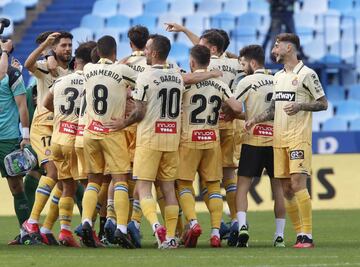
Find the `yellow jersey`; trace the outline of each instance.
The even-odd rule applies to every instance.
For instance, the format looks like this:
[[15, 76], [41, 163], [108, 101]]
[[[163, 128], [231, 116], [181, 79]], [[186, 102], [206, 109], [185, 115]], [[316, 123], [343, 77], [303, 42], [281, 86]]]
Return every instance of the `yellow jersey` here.
[[133, 94], [133, 98], [136, 100], [147, 102], [147, 108], [145, 118], [137, 125], [137, 133], [136, 146], [142, 146], [153, 150], [162, 151], [177, 151], [179, 146], [181, 125], [181, 114], [180, 116], [182, 96], [184, 89], [184, 83], [179, 71], [174, 68], [168, 68], [162, 65], [154, 65], [148, 70], [139, 74]]
[[84, 68], [84, 73], [86, 93], [86, 124], [84, 134], [93, 139], [103, 139], [109, 134], [116, 133], [114, 132], [110, 132], [108, 128], [104, 127], [103, 124], [110, 121], [114, 118], [120, 118], [125, 116], [125, 109], [127, 98], [127, 87], [129, 86], [134, 87], [137, 74], [133, 69], [123, 64], [113, 64], [113, 62], [107, 59], [101, 59], [98, 63], [94, 64], [90, 63], [86, 64]]
[[[232, 93], [228, 85], [218, 79], [209, 79], [187, 87], [186, 87], [183, 95], [182, 110], [181, 144], [187, 147], [197, 149], [209, 149], [214, 147], [220, 142], [218, 121], [222, 102], [232, 97]], [[194, 72], [203, 72], [207, 70], [198, 70]]]
[[302, 61], [299, 62], [292, 71], [288, 72], [284, 69], [276, 73], [274, 77], [274, 91], [273, 98], [275, 102], [274, 129], [274, 147], [280, 148], [299, 144], [303, 142], [312, 143], [312, 112], [308, 111], [299, 111], [296, 115], [290, 116], [285, 113], [284, 108], [288, 103], [309, 103], [324, 96], [324, 91], [317, 75], [315, 71], [304, 65]]

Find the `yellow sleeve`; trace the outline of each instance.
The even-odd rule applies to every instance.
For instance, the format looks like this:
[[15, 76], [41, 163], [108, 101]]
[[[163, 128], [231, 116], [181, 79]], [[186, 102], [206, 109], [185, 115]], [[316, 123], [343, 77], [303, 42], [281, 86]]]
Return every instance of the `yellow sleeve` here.
[[145, 75], [140, 74], [136, 82], [135, 90], [133, 91], [132, 92], [132, 96], [134, 100], [145, 101], [147, 101], [147, 97], [146, 92], [147, 91], [149, 87], [149, 83], [146, 80], [144, 76]]
[[231, 90], [227, 84], [223, 83], [221, 83], [221, 84], [223, 88], [223, 101], [225, 101], [234, 96]]
[[122, 64], [121, 63], [122, 71], [122, 75], [124, 80], [126, 84], [130, 85], [131, 87], [135, 87], [136, 80], [138, 75], [139, 74], [130, 67], [126, 65]]
[[247, 99], [250, 89], [251, 91], [252, 86], [253, 85], [248, 83], [247, 84], [246, 79], [242, 79], [238, 84], [235, 91], [234, 95], [237, 100], [241, 102], [243, 102]]
[[324, 96], [325, 95], [324, 91], [317, 74], [314, 71], [307, 73], [304, 79], [303, 84], [304, 88], [308, 90], [314, 98], [316, 100]]
[[32, 73], [36, 78], [40, 79], [44, 77], [45, 75], [49, 74], [48, 68], [47, 66], [47, 62], [43, 60], [39, 60], [35, 63], [35, 67], [36, 69], [34, 73]]

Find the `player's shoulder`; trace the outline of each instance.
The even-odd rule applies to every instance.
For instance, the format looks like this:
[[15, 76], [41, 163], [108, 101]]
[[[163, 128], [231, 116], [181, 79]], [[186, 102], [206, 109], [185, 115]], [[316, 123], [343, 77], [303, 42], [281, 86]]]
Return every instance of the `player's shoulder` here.
[[83, 71], [86, 72], [92, 69], [97, 65], [95, 64], [90, 62], [88, 63], [84, 66]]

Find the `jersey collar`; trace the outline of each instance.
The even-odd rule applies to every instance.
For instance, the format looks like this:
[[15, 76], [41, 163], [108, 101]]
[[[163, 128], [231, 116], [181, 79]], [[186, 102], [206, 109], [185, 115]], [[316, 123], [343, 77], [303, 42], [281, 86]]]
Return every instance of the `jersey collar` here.
[[132, 56], [145, 56], [145, 52], [143, 51], [133, 51], [131, 55]]
[[167, 63], [165, 64], [156, 64], [151, 66], [152, 68], [159, 69], [169, 69], [169, 65]]
[[[304, 66], [304, 63], [300, 60], [296, 66], [294, 68], [292, 72], [296, 74], [300, 74], [299, 73]], [[284, 72], [286, 72], [285, 67], [284, 70], [283, 68]]]
[[212, 54], [211, 59], [220, 59], [220, 57], [215, 55], [213, 55]]
[[113, 63], [110, 59], [104, 58], [100, 58], [100, 61], [99, 59], [98, 63], [103, 64], [113, 64]]
[[266, 70], [264, 69], [257, 69], [254, 73], [254, 74], [258, 73], [263, 74], [265, 74]]
[[209, 70], [205, 69], [198, 69], [193, 72], [195, 73], [201, 73], [206, 72]]

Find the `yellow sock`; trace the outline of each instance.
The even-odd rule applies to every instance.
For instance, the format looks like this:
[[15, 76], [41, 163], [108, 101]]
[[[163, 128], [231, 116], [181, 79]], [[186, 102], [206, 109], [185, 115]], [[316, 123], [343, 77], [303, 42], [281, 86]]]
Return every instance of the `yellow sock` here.
[[206, 182], [201, 179], [200, 183], [201, 191], [201, 195], [209, 211], [209, 205], [208, 190], [206, 184]]
[[165, 221], [165, 200], [162, 192], [160, 186], [155, 185], [157, 198], [157, 202], [159, 206], [161, 213], [162, 216]]
[[51, 192], [54, 187], [56, 183], [56, 181], [55, 181], [49, 177], [45, 176], [41, 176], [35, 195], [35, 200], [30, 217], [30, 219], [38, 221], [41, 213], [47, 201], [50, 196]]
[[108, 191], [109, 183], [102, 183], [98, 196], [98, 201], [96, 207], [96, 208], [94, 211], [92, 218], [93, 223], [96, 221], [97, 215], [100, 211], [103, 206], [106, 205], [107, 199], [107, 195]]
[[177, 205], [168, 205], [170, 206], [165, 206], [165, 211], [164, 209], [165, 215], [165, 220], [166, 232], [166, 236], [169, 238], [174, 238], [175, 236], [176, 229], [179, 211], [179, 206]]
[[237, 181], [237, 177], [233, 177], [235, 178], [224, 178], [223, 180], [223, 184], [226, 191], [226, 200], [228, 204], [230, 212], [230, 215], [232, 220], [236, 220], [237, 219], [236, 210], [236, 199]]
[[143, 214], [141, 209], [140, 202], [138, 199], [134, 199], [133, 204], [131, 220], [138, 221], [136, 222], [141, 223], [141, 219]]
[[129, 206], [128, 187], [127, 182], [116, 182], [114, 186], [114, 206], [116, 214], [117, 222], [118, 225], [127, 225], [129, 210]]
[[152, 196], [141, 200], [140, 201], [141, 209], [145, 217], [149, 222], [152, 225], [158, 223], [158, 220], [156, 212], [156, 203]]
[[82, 204], [83, 205], [82, 222], [85, 220], [89, 221], [92, 220], [94, 212], [96, 208], [98, 201], [98, 194], [100, 190], [100, 185], [96, 184], [97, 183], [89, 182], [84, 193]]
[[50, 204], [48, 212], [44, 222], [43, 227], [49, 229], [50, 231], [58, 218], [59, 214], [59, 208], [58, 204], [62, 194], [62, 190], [60, 190], [58, 185], [57, 184], [53, 190], [53, 195]]
[[179, 206], [178, 221], [177, 219], [176, 234], [179, 238], [180, 237], [183, 235], [184, 228], [183, 219], [183, 212]]
[[301, 227], [301, 221], [300, 217], [298, 204], [295, 197], [294, 197], [290, 200], [286, 199], [286, 198], [284, 199], [286, 211], [292, 223], [294, 229], [297, 234], [300, 234], [302, 230]]
[[223, 209], [223, 201], [222, 196], [220, 192], [220, 181], [215, 181], [213, 182], [208, 182], [207, 181], [206, 186], [208, 190], [209, 200], [209, 209], [211, 221], [211, 227], [214, 228], [220, 228], [221, 221]]
[[128, 191], [129, 197], [129, 206], [128, 223], [131, 220], [132, 214], [133, 213], [134, 193], [136, 182], [136, 181], [132, 179], [128, 179], [128, 185], [129, 193]]
[[184, 214], [187, 220], [188, 221], [192, 220], [197, 219], [196, 213], [195, 210], [195, 199], [193, 194], [192, 193], [192, 181], [178, 180], [177, 179], [177, 184], [179, 191], [179, 203]]
[[71, 197], [61, 197], [59, 203], [59, 218], [61, 227], [66, 229], [69, 230], [71, 229], [71, 223], [73, 212], [74, 203], [74, 199]]
[[302, 229], [301, 231], [306, 234], [312, 234], [312, 208], [311, 199], [307, 189], [302, 190], [295, 193], [295, 197], [298, 204], [300, 217], [301, 219], [302, 225]]

